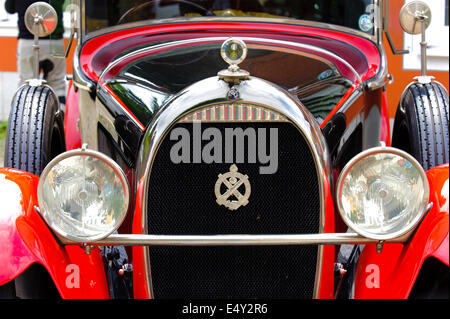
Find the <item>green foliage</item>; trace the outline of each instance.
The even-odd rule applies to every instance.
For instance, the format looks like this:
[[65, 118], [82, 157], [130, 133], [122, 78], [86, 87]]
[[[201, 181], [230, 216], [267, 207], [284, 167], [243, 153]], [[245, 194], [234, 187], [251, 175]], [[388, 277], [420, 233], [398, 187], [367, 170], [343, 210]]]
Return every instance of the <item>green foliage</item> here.
[[8, 122], [6, 121], [0, 121], [0, 139], [2, 139], [6, 138], [6, 134]]

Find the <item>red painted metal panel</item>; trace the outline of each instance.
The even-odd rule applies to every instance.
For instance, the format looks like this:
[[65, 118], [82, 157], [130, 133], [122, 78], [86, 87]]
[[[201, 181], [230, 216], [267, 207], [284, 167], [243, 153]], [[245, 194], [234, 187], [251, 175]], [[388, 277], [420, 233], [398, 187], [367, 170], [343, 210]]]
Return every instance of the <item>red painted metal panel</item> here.
[[430, 186], [430, 200], [433, 204], [433, 207], [419, 226], [410, 241], [405, 244], [385, 244], [382, 253], [377, 253], [375, 245], [367, 245], [362, 253], [358, 263], [355, 285], [355, 298], [407, 298], [415, 282], [424, 261], [430, 257], [435, 257], [448, 265], [449, 217], [449, 165], [447, 164], [426, 171]]
[[[1, 201], [4, 208], [0, 217], [0, 263], [5, 266], [0, 268], [0, 286], [14, 279], [34, 263], [38, 263], [45, 267], [62, 297], [79, 299], [94, 298], [110, 298], [102, 259], [98, 248], [92, 250], [89, 255], [85, 254], [84, 249], [78, 246], [64, 246], [60, 244], [42, 218], [36, 211], [38, 177], [28, 173], [12, 169], [0, 168], [0, 191]], [[79, 275], [73, 283], [70, 275]], [[77, 274], [72, 271], [77, 269]]]

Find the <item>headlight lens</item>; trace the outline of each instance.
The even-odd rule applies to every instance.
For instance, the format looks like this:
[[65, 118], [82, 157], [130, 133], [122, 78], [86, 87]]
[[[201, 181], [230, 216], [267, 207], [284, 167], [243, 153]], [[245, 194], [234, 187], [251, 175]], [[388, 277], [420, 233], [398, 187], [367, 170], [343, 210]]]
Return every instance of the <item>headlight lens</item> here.
[[38, 188], [38, 201], [44, 218], [51, 228], [64, 237], [81, 242], [89, 242], [105, 238], [119, 227], [125, 217], [128, 208], [129, 198], [129, 190], [127, 181], [120, 167], [114, 162], [103, 154], [90, 150], [76, 150], [61, 154], [48, 164], [41, 176]]
[[410, 155], [397, 149], [384, 147], [371, 149], [359, 155], [349, 162], [342, 172], [338, 180], [337, 197], [338, 204], [341, 215], [348, 226], [361, 235], [373, 239], [384, 240], [398, 237], [406, 233], [416, 226], [422, 217], [429, 199], [429, 187], [427, 178], [420, 164]]

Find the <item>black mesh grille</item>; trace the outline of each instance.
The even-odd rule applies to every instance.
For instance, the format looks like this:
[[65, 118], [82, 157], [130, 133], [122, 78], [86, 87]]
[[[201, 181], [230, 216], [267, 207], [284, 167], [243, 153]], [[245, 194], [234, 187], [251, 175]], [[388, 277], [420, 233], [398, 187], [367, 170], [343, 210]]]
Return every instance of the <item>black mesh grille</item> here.
[[[268, 128], [278, 128], [278, 171], [271, 175], [260, 175], [259, 169], [262, 164], [236, 163], [240, 173], [248, 175], [251, 186], [251, 193], [248, 204], [233, 212], [217, 204], [214, 189], [219, 174], [229, 173], [231, 163], [216, 164], [173, 164], [170, 158], [170, 150], [175, 142], [167, 137], [160, 146], [153, 165], [150, 180], [148, 199], [148, 234], [195, 235], [234, 234], [311, 234], [319, 232], [320, 197], [316, 170], [312, 155], [302, 135], [291, 123], [266, 123], [202, 123], [202, 130], [212, 126], [224, 132], [225, 128]], [[153, 290], [156, 298], [311, 298], [313, 293], [318, 247], [314, 246], [252, 246], [248, 247], [150, 247], [150, 260]], [[192, 124], [183, 123], [176, 126], [185, 128], [192, 133]]]

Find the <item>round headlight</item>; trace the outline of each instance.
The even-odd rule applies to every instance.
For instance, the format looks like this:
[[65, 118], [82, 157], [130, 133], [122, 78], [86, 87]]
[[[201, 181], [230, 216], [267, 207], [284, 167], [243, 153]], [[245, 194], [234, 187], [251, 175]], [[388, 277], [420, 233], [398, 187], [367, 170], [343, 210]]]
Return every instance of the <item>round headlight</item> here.
[[119, 227], [124, 219], [128, 208], [129, 198], [129, 190], [127, 180], [122, 170], [116, 163], [106, 156], [98, 152], [90, 150], [76, 150], [66, 152], [58, 156], [47, 165], [41, 176], [38, 187], [38, 201], [43, 217], [52, 229], [60, 235], [71, 240], [82, 242], [89, 242], [105, 238]]
[[425, 173], [420, 165], [412, 156], [398, 149], [386, 147], [380, 147], [371, 149], [360, 154], [350, 161], [343, 170], [339, 178], [337, 186], [337, 201], [341, 216], [348, 226], [359, 234], [368, 238], [383, 240], [396, 238], [413, 229], [421, 219], [425, 211], [429, 197], [429, 186]]

